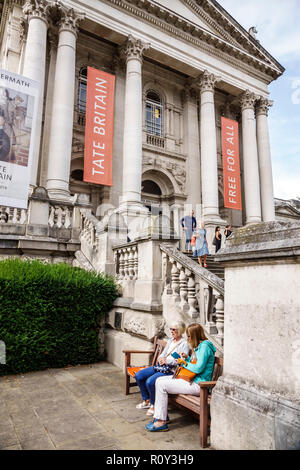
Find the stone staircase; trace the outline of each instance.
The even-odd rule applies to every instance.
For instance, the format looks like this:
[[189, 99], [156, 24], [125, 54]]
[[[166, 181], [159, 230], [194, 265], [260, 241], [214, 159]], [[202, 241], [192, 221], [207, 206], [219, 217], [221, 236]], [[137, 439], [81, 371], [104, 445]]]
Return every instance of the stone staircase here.
[[[223, 280], [224, 280], [224, 267], [217, 261], [215, 259], [214, 255], [208, 255], [207, 258], [206, 262], [208, 270]], [[192, 253], [190, 253], [183, 251], [183, 254], [187, 255], [188, 257], [198, 264], [198, 260], [197, 257], [193, 257]]]

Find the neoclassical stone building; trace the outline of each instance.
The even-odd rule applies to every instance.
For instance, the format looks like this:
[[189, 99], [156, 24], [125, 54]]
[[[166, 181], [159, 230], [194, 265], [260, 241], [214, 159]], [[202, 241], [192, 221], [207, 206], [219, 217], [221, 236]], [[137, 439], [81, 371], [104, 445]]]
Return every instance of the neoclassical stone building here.
[[[32, 187], [45, 187], [51, 199], [67, 200], [76, 194], [88, 195], [94, 216], [102, 216], [109, 206], [127, 208], [156, 205], [152, 211], [169, 216], [176, 230], [184, 204], [190, 204], [207, 223], [230, 223], [235, 226], [274, 219], [274, 206], [271, 161], [267, 117], [270, 104], [268, 85], [282, 74], [284, 69], [263, 47], [252, 32], [248, 33], [214, 0], [140, 1], [135, 0], [43, 1], [5, 0], [2, 11], [1, 32], [1, 64], [3, 69], [22, 74], [41, 83], [41, 92], [37, 136], [31, 178]], [[83, 182], [83, 163], [87, 66], [92, 66], [116, 75], [114, 122], [113, 187], [101, 187]], [[239, 120], [243, 212], [224, 208], [221, 144], [221, 116]]]

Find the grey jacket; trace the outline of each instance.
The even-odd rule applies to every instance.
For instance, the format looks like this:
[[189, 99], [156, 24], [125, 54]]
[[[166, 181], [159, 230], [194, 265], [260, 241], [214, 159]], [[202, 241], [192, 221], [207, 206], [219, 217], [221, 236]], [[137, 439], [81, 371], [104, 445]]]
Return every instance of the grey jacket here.
[[161, 358], [167, 357], [167, 362], [166, 360], [167, 365], [172, 366], [177, 366], [177, 364], [176, 359], [171, 356], [173, 355], [168, 355], [168, 351], [170, 346], [171, 352], [171, 353], [176, 352], [179, 354], [184, 352], [187, 356], [189, 355], [190, 347], [184, 338], [183, 337], [179, 343], [178, 343], [176, 348], [172, 349], [171, 349], [173, 345], [173, 338], [172, 338], [170, 339], [169, 339], [166, 346], [159, 357], [163, 357]]

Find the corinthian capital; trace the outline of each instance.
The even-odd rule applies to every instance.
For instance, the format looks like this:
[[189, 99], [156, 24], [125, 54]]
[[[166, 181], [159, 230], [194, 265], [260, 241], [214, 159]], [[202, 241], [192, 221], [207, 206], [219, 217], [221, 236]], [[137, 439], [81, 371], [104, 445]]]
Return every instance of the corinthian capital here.
[[254, 109], [255, 104], [257, 100], [257, 96], [252, 92], [249, 91], [251, 90], [247, 90], [241, 94], [240, 97], [240, 103], [242, 111], [243, 111], [247, 109]]
[[257, 103], [256, 110], [256, 115], [264, 115], [268, 116], [268, 111], [270, 106], [271, 107], [273, 105], [273, 101], [270, 101], [266, 98], [261, 97]]
[[81, 13], [77, 12], [73, 9], [71, 9], [63, 7], [61, 9], [61, 18], [59, 22], [59, 31], [66, 30], [75, 33], [73, 34], [77, 34], [80, 21], [84, 19], [85, 15]]
[[142, 61], [143, 52], [146, 50], [150, 48], [150, 44], [145, 43], [139, 39], [135, 39], [132, 35], [129, 35], [127, 40], [125, 44], [121, 47], [120, 51], [121, 55], [125, 56], [127, 61], [128, 60], [134, 58], [139, 60]]
[[50, 3], [46, 0], [27, 0], [24, 5], [23, 10], [25, 20], [29, 21], [32, 18], [38, 18], [44, 21], [48, 24], [48, 16], [50, 5]]
[[198, 80], [198, 84], [201, 93], [208, 91], [214, 91], [216, 83], [219, 81], [219, 78], [214, 75], [215, 74], [210, 73], [206, 70], [205, 70]]

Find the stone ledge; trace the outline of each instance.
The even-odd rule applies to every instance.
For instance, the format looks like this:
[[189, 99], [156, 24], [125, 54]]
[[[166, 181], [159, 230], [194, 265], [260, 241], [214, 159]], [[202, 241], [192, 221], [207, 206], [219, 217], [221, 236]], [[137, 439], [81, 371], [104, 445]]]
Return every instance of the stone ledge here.
[[289, 257], [296, 257], [300, 256], [300, 222], [281, 222], [277, 221], [273, 222], [263, 223], [239, 228], [226, 240], [226, 247], [221, 249], [215, 256], [215, 260], [219, 262], [226, 263], [234, 261], [240, 261], [252, 259], [274, 258], [275, 259]]

